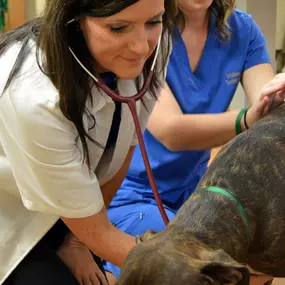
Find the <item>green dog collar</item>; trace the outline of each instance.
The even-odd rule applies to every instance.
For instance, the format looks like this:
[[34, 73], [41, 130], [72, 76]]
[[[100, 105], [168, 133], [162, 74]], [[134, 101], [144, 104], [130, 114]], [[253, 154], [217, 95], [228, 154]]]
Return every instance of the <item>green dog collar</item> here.
[[250, 228], [250, 220], [248, 215], [246, 211], [234, 196], [228, 192], [224, 189], [214, 186], [208, 186], [202, 189], [204, 189], [213, 192], [218, 193], [230, 199], [235, 202], [236, 205], [239, 211], [244, 218], [249, 228]]

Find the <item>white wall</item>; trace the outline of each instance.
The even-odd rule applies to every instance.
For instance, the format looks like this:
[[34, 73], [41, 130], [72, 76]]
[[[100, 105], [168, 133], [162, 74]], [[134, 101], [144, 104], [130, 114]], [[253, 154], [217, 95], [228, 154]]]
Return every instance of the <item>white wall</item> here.
[[[277, 10], [281, 9], [277, 6], [277, 0], [242, 0], [237, 0], [237, 8], [238, 8], [251, 14], [265, 36], [267, 41], [267, 46], [271, 59], [273, 63], [273, 67], [275, 68], [275, 59], [277, 35]], [[241, 85], [239, 85], [237, 91], [231, 104], [231, 109], [238, 109], [242, 108], [248, 104]], [[278, 4], [279, 6], [282, 1], [285, 2], [285, 0], [278, 0], [279, 2]], [[285, 10], [283, 9], [284, 14], [281, 18], [285, 18]], [[282, 32], [285, 33], [285, 28]], [[280, 25], [278, 22], [278, 28]]]
[[285, 0], [277, 0], [277, 31], [276, 44], [276, 48], [277, 50], [281, 50], [283, 47], [285, 40]]
[[25, 18], [26, 20], [30, 20], [37, 16], [40, 16], [44, 8], [46, 1], [47, 0], [25, 0]]
[[247, 12], [251, 14], [261, 29], [266, 38], [267, 43], [267, 47], [272, 61], [275, 68], [276, 45], [277, 20], [277, 0], [247, 0]]
[[34, 0], [25, 0], [25, 20], [27, 21], [33, 19], [35, 17], [36, 13]]
[[236, 0], [236, 5], [238, 9], [245, 11], [247, 11], [247, 0]]
[[44, 8], [46, 1], [47, 0], [37, 0], [36, 2], [35, 0], [36, 8], [36, 14], [39, 15], [41, 14]]

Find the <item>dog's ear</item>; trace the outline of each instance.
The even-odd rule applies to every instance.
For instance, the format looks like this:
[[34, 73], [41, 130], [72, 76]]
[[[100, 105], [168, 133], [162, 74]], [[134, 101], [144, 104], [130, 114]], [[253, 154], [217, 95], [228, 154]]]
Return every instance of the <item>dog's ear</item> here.
[[250, 284], [250, 272], [247, 267], [240, 264], [233, 259], [225, 251], [221, 250], [214, 251], [204, 251], [200, 253], [201, 262], [199, 266], [201, 273], [205, 275], [222, 284], [248, 285]]
[[239, 266], [231, 265], [220, 263], [211, 262], [200, 269], [201, 274], [205, 275], [209, 277], [215, 281], [214, 285], [218, 281], [219, 284], [224, 284], [245, 285], [249, 285], [250, 283], [250, 274], [248, 269], [244, 266]]

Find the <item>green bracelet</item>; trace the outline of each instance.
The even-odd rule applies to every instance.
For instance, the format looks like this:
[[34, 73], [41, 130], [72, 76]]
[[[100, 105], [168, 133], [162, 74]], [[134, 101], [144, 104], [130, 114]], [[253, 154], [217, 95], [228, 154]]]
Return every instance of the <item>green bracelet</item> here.
[[248, 108], [243, 108], [238, 114], [236, 118], [235, 126], [236, 134], [237, 135], [241, 133], [242, 133], [241, 120], [243, 116], [245, 113], [246, 111], [247, 113]]

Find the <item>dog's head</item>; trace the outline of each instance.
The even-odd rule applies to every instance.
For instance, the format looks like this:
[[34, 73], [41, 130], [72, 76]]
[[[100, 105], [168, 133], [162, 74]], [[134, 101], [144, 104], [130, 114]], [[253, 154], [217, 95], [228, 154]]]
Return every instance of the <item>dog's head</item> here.
[[182, 246], [177, 247], [173, 244], [163, 241], [157, 242], [153, 239], [142, 243], [136, 246], [129, 254], [122, 268], [121, 274], [116, 285], [174, 285], [224, 285], [228, 284], [237, 285], [249, 285], [250, 273], [246, 267], [236, 262], [228, 255], [224, 251], [220, 250], [215, 251], [203, 250], [199, 246], [199, 253], [192, 256], [189, 255], [189, 249]]

